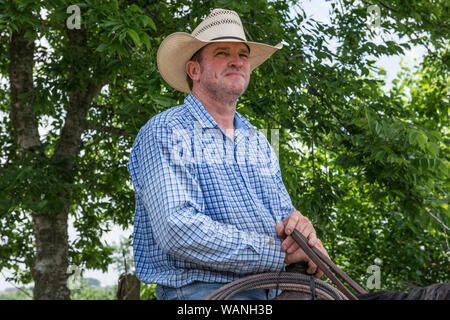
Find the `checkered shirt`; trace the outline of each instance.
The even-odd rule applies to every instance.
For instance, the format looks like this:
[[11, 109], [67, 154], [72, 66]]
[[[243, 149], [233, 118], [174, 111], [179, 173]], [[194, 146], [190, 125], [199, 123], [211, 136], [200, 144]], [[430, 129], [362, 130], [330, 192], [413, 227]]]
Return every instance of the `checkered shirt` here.
[[155, 283], [172, 287], [178, 287], [197, 281], [212, 283], [227, 283], [251, 274], [283, 270], [285, 256], [280, 247], [282, 241], [275, 232], [275, 224], [295, 210], [283, 183], [276, 154], [264, 135], [255, 129], [245, 117], [236, 112], [234, 122], [235, 126], [234, 141], [226, 134], [198, 100], [191, 93], [181, 105], [172, 108], [153, 117], [141, 129], [133, 145], [128, 166], [136, 196], [133, 240], [135, 268], [138, 278], [145, 283]]

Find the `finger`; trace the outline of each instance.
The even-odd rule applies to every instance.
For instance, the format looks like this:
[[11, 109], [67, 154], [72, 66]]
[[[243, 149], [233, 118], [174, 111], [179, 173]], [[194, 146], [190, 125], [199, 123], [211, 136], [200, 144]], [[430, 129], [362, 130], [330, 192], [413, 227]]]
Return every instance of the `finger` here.
[[312, 233], [309, 234], [308, 239], [308, 245], [311, 247], [318, 246], [320, 243], [320, 239], [317, 238], [316, 234], [312, 232]]
[[304, 216], [302, 216], [299, 220], [297, 229], [306, 237], [312, 232], [316, 233], [316, 232], [312, 224], [308, 218]]
[[298, 250], [290, 254], [286, 254], [285, 259], [285, 263], [288, 264], [296, 263], [301, 262], [307, 262], [310, 260], [304, 252], [303, 250], [299, 249]]
[[321, 269], [317, 269], [317, 271], [315, 275], [315, 276], [317, 279], [321, 278], [324, 274], [324, 273]]
[[299, 249], [300, 249], [299, 245], [294, 241], [293, 242], [286, 250], [287, 253], [292, 253], [298, 250]]
[[331, 259], [328, 254], [328, 253], [320, 240], [319, 238], [319, 244], [317, 246], [322, 253], [331, 260]]
[[317, 266], [311, 261], [313, 260], [309, 260], [308, 265], [307, 273], [310, 274], [314, 274], [316, 272], [317, 268]]
[[288, 250], [288, 248], [290, 248], [295, 242], [295, 240], [290, 236], [289, 236], [282, 242], [281, 249], [284, 251]]
[[286, 254], [286, 256], [284, 262], [284, 263], [288, 265], [291, 264], [299, 262], [292, 254]]
[[[316, 239], [318, 240], [318, 244], [316, 246], [320, 251], [330, 259], [330, 258], [320, 239]], [[324, 276], [324, 271], [319, 268], [318, 267], [316, 274], [315, 273], [316, 278], [322, 278], [320, 277]]]
[[297, 226], [300, 216], [298, 211], [294, 211], [291, 215], [289, 215], [285, 228], [285, 233], [288, 235], [290, 235]]
[[[294, 240], [293, 240], [292, 236], [289, 236], [290, 239], [291, 237], [293, 241], [286, 242], [286, 251], [287, 253], [291, 253], [299, 249], [300, 247], [296, 241]], [[320, 238], [319, 240], [315, 234], [316, 233], [310, 233], [308, 237], [308, 245], [311, 247], [317, 246], [320, 242]]]
[[283, 238], [284, 237], [286, 236], [285, 231], [284, 233], [285, 228], [284, 223], [281, 221], [279, 222], [275, 225], [275, 229], [278, 236]]
[[308, 226], [304, 227], [301, 232], [304, 237], [305, 237], [307, 241], [310, 246], [314, 246], [316, 243], [317, 236], [315, 230], [311, 225]]
[[302, 234], [304, 236], [309, 240], [311, 240], [307, 243], [312, 247], [316, 244], [317, 235], [316, 237], [316, 232], [313, 226], [307, 217], [302, 217], [299, 222], [297, 228]]

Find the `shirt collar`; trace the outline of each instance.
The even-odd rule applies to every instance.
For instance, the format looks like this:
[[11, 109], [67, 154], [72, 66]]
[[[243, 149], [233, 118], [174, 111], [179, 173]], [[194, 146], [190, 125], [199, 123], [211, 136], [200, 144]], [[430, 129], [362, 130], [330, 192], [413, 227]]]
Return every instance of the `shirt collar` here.
[[211, 115], [205, 108], [201, 103], [193, 94], [189, 94], [184, 101], [185, 104], [189, 109], [191, 113], [200, 123], [203, 128], [215, 128], [219, 127], [217, 123]]
[[[193, 94], [189, 94], [184, 101], [187, 106], [192, 114], [200, 123], [203, 128], [217, 128], [219, 127], [216, 121], [200, 102]], [[242, 129], [247, 130], [252, 129], [257, 130], [246, 118], [237, 112], [235, 112], [234, 123], [236, 129]]]

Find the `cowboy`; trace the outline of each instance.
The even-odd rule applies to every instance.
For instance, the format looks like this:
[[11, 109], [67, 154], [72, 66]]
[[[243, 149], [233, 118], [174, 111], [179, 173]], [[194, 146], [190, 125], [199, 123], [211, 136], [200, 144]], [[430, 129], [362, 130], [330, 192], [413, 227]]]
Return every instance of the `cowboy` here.
[[[158, 299], [202, 299], [225, 284], [251, 274], [283, 270], [286, 264], [304, 261], [308, 263], [308, 273], [321, 277], [323, 273], [309, 259], [289, 235], [296, 228], [309, 240], [308, 244], [326, 253], [310, 221], [294, 208], [282, 180], [277, 157], [264, 135], [257, 131], [246, 118], [236, 111], [237, 100], [247, 88], [252, 71], [282, 47], [247, 41], [239, 15], [231, 10], [215, 9], [196, 28], [191, 34], [179, 32], [170, 35], [161, 43], [157, 55], [158, 70], [165, 81], [175, 89], [188, 94], [182, 105], [176, 106], [153, 117], [140, 131], [133, 146], [128, 167], [136, 194], [134, 230], [134, 258], [138, 278], [145, 283], [157, 283], [155, 292]], [[275, 290], [261, 290], [238, 293], [234, 299], [265, 300], [275, 298]]]

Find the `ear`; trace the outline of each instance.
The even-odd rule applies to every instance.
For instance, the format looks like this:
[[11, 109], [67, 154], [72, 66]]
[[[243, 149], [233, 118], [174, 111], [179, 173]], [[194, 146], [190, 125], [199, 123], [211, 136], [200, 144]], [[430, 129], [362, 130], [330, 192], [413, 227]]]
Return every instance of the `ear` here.
[[199, 79], [200, 75], [200, 65], [197, 61], [193, 61], [191, 60], [186, 63], [186, 72], [190, 77], [193, 81], [195, 81]]

